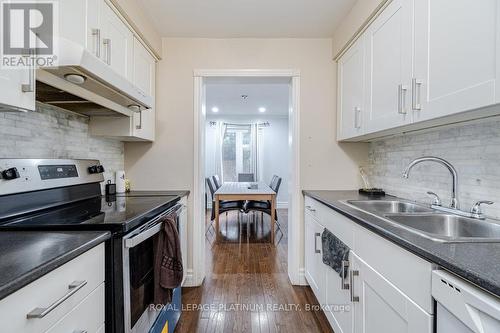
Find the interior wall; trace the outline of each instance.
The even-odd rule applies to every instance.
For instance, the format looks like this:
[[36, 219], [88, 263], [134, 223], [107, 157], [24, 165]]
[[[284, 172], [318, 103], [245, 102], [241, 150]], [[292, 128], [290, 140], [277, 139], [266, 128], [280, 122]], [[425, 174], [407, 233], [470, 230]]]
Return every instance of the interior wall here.
[[[153, 144], [147, 143], [131, 143], [125, 145], [125, 162], [127, 175], [135, 189], [193, 189], [194, 136], [193, 69], [296, 69], [300, 71], [300, 151], [301, 155], [300, 172], [300, 187], [304, 189], [353, 189], [359, 187], [358, 165], [366, 164], [368, 145], [356, 143], [339, 144], [336, 140], [336, 65], [332, 60], [332, 39], [208, 39], [186, 38], [164, 38], [163, 43], [163, 54], [167, 55], [159, 64], [157, 74], [157, 117], [156, 140]], [[190, 206], [189, 211], [189, 219], [193, 224]], [[192, 264], [188, 254], [188, 266]], [[193, 248], [190, 242], [188, 248]]]
[[252, 124], [256, 123], [269, 122], [270, 126], [262, 129], [261, 141], [262, 153], [260, 157], [260, 169], [258, 173], [262, 176], [260, 180], [269, 184], [273, 175], [278, 175], [283, 179], [278, 193], [277, 200], [278, 208], [288, 208], [288, 202], [289, 154], [288, 147], [288, 117], [284, 116], [212, 116], [207, 116], [206, 129], [205, 170], [206, 177], [210, 177], [216, 173], [216, 160], [215, 152], [217, 128], [210, 126], [210, 121], [219, 121], [240, 124]]
[[120, 8], [137, 27], [141, 33], [147, 40], [151, 46], [158, 54], [162, 55], [162, 39], [160, 34], [156, 30], [152, 22], [147, 15], [143, 9], [144, 5], [141, 0], [110, 0], [116, 6]]

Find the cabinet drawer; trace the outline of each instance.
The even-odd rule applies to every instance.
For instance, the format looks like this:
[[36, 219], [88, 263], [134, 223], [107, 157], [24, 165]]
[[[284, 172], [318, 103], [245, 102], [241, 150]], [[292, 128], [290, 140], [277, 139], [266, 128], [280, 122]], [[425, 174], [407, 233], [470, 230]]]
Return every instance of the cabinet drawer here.
[[431, 277], [433, 268], [433, 264], [425, 260], [389, 241], [358, 225], [355, 225], [355, 242], [354, 249], [357, 255], [360, 257], [381, 275], [405, 294], [428, 313], [433, 314], [433, 302], [431, 294]]
[[105, 290], [104, 283], [101, 283], [98, 287], [79, 304], [45, 333], [57, 333], [80, 332], [97, 333], [104, 324], [104, 313], [105, 315], [104, 304]]
[[318, 208], [319, 202], [307, 196], [306, 196], [304, 200], [304, 204], [305, 212], [309, 214], [313, 217], [317, 219], [318, 219]]
[[[305, 199], [306, 211], [312, 215], [327, 229], [331, 232], [349, 247], [353, 249], [354, 241], [354, 224], [351, 220], [316, 200], [306, 196]], [[307, 209], [308, 205], [311, 209]], [[311, 210], [315, 210], [312, 213]]]
[[[38, 279], [0, 301], [0, 321], [2, 325], [2, 331], [9, 332], [21, 332], [25, 333], [44, 332], [60, 320], [100, 285], [104, 282], [104, 244], [101, 244]], [[27, 318], [27, 314], [38, 308], [47, 308], [70, 292], [69, 285], [74, 283], [80, 285], [84, 280], [86, 283], [58, 305], [42, 318]]]

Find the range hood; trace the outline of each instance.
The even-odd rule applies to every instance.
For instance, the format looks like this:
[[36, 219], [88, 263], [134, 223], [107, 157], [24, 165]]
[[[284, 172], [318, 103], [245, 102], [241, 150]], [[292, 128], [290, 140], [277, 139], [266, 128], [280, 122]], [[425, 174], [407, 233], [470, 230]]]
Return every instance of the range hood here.
[[81, 46], [65, 39], [61, 42], [59, 56], [58, 67], [43, 67], [37, 70], [36, 77], [37, 82], [36, 93], [37, 101], [89, 116], [132, 116], [134, 112], [151, 108], [153, 104], [153, 98], [144, 94], [128, 80], [117, 73], [107, 64]]

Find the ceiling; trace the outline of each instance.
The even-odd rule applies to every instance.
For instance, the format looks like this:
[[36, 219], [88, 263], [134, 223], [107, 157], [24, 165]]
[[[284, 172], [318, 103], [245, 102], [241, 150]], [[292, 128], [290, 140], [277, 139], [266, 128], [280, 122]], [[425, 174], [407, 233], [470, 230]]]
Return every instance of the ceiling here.
[[331, 37], [338, 23], [347, 14], [354, 4], [356, 0], [142, 0], [143, 5], [161, 35], [167, 37], [237, 38], [251, 37], [262, 38], [284, 38], [288, 37], [307, 38]]
[[[206, 100], [207, 116], [225, 116], [229, 115], [234, 116], [284, 116], [288, 115], [289, 94], [289, 83], [287, 79], [257, 78], [236, 79], [226, 78], [221, 78], [217, 79], [208, 79], [206, 87]], [[212, 110], [213, 107], [217, 107], [219, 111], [215, 114]], [[267, 110], [262, 113], [258, 110], [263, 107]], [[241, 96], [246, 94], [247, 98]]]

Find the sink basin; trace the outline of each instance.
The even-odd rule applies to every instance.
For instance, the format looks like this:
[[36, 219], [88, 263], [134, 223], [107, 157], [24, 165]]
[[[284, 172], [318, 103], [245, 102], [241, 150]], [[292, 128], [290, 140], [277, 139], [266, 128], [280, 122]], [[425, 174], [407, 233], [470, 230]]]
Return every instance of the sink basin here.
[[427, 207], [408, 202], [397, 200], [348, 200], [347, 203], [360, 209], [384, 214], [403, 213], [415, 213], [432, 212], [433, 210]]
[[500, 225], [492, 221], [473, 219], [450, 214], [386, 214], [386, 218], [400, 225], [418, 232], [431, 239], [449, 242], [500, 242]]

